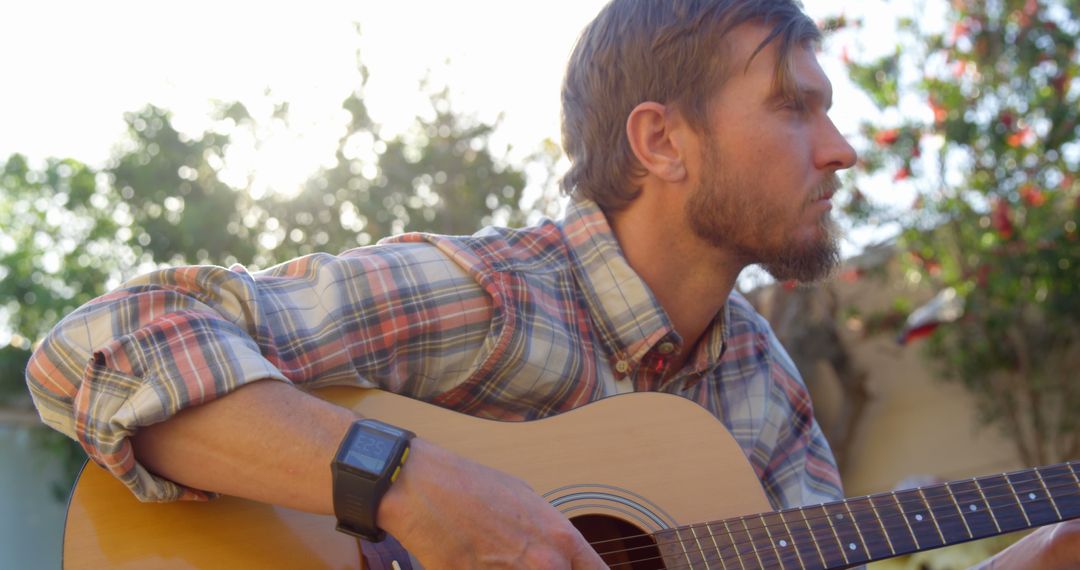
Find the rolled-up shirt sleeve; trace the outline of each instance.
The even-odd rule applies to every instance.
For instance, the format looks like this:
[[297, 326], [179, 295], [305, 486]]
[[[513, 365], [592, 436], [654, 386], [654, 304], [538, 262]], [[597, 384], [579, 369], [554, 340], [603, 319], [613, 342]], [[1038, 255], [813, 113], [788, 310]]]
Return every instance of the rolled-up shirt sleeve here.
[[268, 337], [260, 311], [257, 288], [250, 274], [242, 270], [205, 266], [163, 270], [134, 279], [121, 288], [94, 301], [68, 316], [46, 337], [31, 358], [25, 375], [43, 422], [78, 441], [90, 457], [126, 484], [141, 499], [151, 501], [203, 498], [205, 494], [156, 477], [136, 462], [129, 438], [139, 427], [161, 422], [187, 407], [207, 402], [248, 383], [265, 379], [288, 380], [266, 357], [255, 339]]
[[[161, 422], [185, 408], [214, 400], [248, 383], [269, 379], [314, 387], [331, 384], [370, 387], [392, 383], [392, 378], [433, 377], [423, 365], [442, 366], [448, 371], [439, 384], [423, 384], [414, 390], [436, 392], [467, 376], [488, 327], [488, 299], [467, 274], [433, 248], [416, 246], [370, 253], [358, 251], [337, 256], [316, 253], [253, 275], [240, 267], [193, 266], [160, 270], [126, 282], [122, 287], [83, 306], [60, 322], [34, 351], [26, 371], [26, 380], [43, 422], [79, 442], [91, 459], [111, 472], [145, 502], [208, 498], [209, 494], [158, 477], [138, 463], [129, 438], [141, 427]], [[426, 337], [439, 328], [452, 337], [468, 339], [426, 359], [400, 358], [395, 348]], [[402, 273], [426, 275], [432, 284], [410, 289], [392, 285]]]

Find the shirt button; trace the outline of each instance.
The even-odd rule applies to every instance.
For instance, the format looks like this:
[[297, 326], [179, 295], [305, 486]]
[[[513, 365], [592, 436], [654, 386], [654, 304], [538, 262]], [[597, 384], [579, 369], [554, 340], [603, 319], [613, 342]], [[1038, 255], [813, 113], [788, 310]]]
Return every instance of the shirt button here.
[[675, 349], [674, 343], [668, 342], [663, 342], [658, 348], [659, 352], [664, 355], [672, 353]]
[[623, 374], [627, 373], [630, 367], [627, 361], [623, 360], [619, 360], [615, 365], [615, 368], [618, 373]]

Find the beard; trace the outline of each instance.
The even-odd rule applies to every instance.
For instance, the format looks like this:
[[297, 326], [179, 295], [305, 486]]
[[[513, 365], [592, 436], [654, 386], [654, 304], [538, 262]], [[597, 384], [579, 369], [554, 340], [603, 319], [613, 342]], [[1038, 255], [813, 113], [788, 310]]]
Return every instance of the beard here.
[[696, 236], [718, 247], [731, 250], [748, 264], [758, 263], [775, 279], [780, 281], [795, 280], [806, 284], [829, 278], [840, 264], [839, 241], [840, 229], [828, 212], [821, 216], [815, 238], [800, 239], [788, 232], [794, 229], [791, 225], [803, 219], [806, 211], [816, 200], [839, 189], [839, 178], [833, 173], [814, 189], [800, 207], [791, 216], [792, 205], [767, 202], [768, 192], [760, 190], [757, 181], [740, 179], [721, 168], [718, 151], [710, 145], [705, 150], [703, 173], [699, 184], [692, 192], [685, 205], [688, 224]]

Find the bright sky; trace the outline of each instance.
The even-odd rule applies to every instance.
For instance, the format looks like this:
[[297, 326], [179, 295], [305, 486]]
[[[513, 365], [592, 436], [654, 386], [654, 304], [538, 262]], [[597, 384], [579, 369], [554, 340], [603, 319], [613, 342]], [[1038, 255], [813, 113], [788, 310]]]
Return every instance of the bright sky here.
[[[193, 0], [168, 5], [134, 0], [37, 0], [8, 5], [0, 22], [0, 66], [6, 79], [0, 91], [0, 158], [17, 151], [39, 160], [49, 156], [67, 156], [101, 166], [124, 133], [123, 114], [151, 103], [173, 110], [177, 127], [197, 135], [205, 126], [211, 100], [240, 100], [256, 108], [266, 91], [291, 104], [292, 131], [275, 133], [251, 166], [276, 187], [296, 185], [331, 156], [341, 128], [340, 102], [358, 82], [354, 53], [359, 40], [362, 61], [372, 73], [365, 97], [374, 119], [390, 132], [400, 131], [428, 105], [417, 84], [427, 74], [438, 84], [449, 84], [455, 107], [489, 122], [503, 115], [494, 143], [513, 146], [512, 158], [530, 153], [546, 138], [558, 140], [558, 93], [566, 58], [578, 33], [603, 5], [603, 0], [477, 0], [435, 1], [318, 0], [299, 4], [262, 4]], [[869, 15], [872, 34], [886, 42], [860, 47], [864, 52], [892, 48], [890, 28], [872, 29], [893, 11], [884, 0], [806, 0], [806, 9], [814, 19], [843, 12], [850, 16]], [[872, 107], [846, 83], [835, 54], [822, 54], [822, 63], [836, 86], [834, 117], [844, 132], [855, 133], [858, 118], [874, 112]]]

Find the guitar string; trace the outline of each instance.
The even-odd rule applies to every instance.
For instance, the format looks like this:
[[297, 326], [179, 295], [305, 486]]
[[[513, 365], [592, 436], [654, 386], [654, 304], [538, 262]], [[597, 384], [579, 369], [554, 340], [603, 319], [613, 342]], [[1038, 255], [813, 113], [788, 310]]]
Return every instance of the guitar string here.
[[[902, 493], [915, 491], [921, 489], [946, 488], [943, 486], [934, 485], [917, 489], [907, 489], [899, 491], [851, 498], [817, 505], [784, 509], [780, 511], [753, 514], [731, 518], [726, 520], [742, 520], [759, 519], [764, 516], [782, 513], [803, 513], [804, 517], [793, 522], [815, 522], [832, 517], [835, 513], [828, 513], [806, 517], [804, 513], [808, 510], [833, 506], [859, 501], [868, 500], [869, 508], [855, 509], [852, 513], [863, 514], [882, 510], [872, 504], [872, 499], [888, 499]], [[1024, 500], [1029, 504], [1047, 499], [1029, 499], [1013, 491], [1014, 487], [1007, 482], [1001, 485], [982, 487], [983, 495], [979, 495], [979, 501], [989, 504], [993, 500], [997, 500], [1015, 498], [1019, 501]], [[1066, 482], [1062, 485], [1048, 485], [1047, 490], [1053, 495], [1054, 491], [1080, 489], [1080, 482], [1069, 473], [1064, 473], [1059, 476], [1044, 477], [1045, 482], [1055, 481], [1054, 477], [1058, 477]], [[889, 510], [899, 510], [898, 514], [888, 515], [884, 518], [896, 518], [919, 514], [925, 509], [918, 509], [918, 512], [897, 508], [896, 503], [889, 505]], [[646, 532], [638, 535], [594, 542], [590, 544], [598, 545], [614, 541], [652, 536]], [[963, 515], [942, 515], [933, 518], [940, 522], [950, 522], [955, 518], [959, 518]], [[986, 492], [1007, 488], [1011, 489], [999, 495], [986, 494]], [[761, 528], [778, 528], [784, 525], [782, 523], [763, 524]], [[1059, 496], [1053, 496], [1054, 499], [1067, 498], [1073, 495], [1066, 494]], [[965, 483], [972, 480], [959, 480], [950, 483]], [[928, 503], [925, 510], [933, 514]], [[956, 493], [951, 493], [954, 498]]]
[[[805, 517], [805, 508], [801, 509], [796, 508], [772, 513], [764, 513], [760, 515], [750, 515], [725, 519], [730, 521], [741, 520], [751, 520], [756, 519], [762, 522], [762, 526], [755, 526], [754, 530], [764, 530], [784, 528], [783, 536], [789, 538], [792, 533], [788, 532], [788, 524], [797, 524], [805, 521], [808, 527], [806, 531], [814, 540], [813, 531], [809, 527], [811, 522], [817, 522], [833, 515], [829, 513], [810, 517]], [[709, 523], [700, 523], [683, 527], [680, 529], [695, 528], [703, 528], [709, 532], [707, 539], [710, 540], [715, 537], [727, 535], [731, 540], [730, 550], [741, 560], [743, 555], [739, 553], [739, 547], [751, 544], [751, 550], [744, 555], [750, 555], [754, 553], [754, 544], [761, 540], [755, 541], [752, 535], [745, 539], [736, 540], [732, 533], [722, 531], [714, 532]], [[1077, 489], [1077, 482], [1069, 472], [1043, 479], [1048, 482], [1054, 478], [1068, 481], [1063, 485], [1046, 485], [1055, 500], [1080, 496], [1080, 492], [1060, 495], [1054, 495], [1054, 491], [1065, 489]], [[1016, 498], [1019, 508], [1038, 502], [1046, 502], [1048, 498], [1032, 499], [1011, 492], [997, 495], [986, 495], [986, 501], [988, 505], [991, 499], [997, 499]], [[677, 529], [669, 529], [676, 531], [675, 535], [680, 540], [670, 541], [664, 544], [682, 545], [685, 553], [702, 553], [715, 551], [720, 552], [716, 549], [698, 547], [688, 551], [685, 547], [685, 542], [700, 542], [700, 537], [682, 538]], [[910, 515], [919, 513], [905, 510], [902, 505], [892, 504], [890, 510], [899, 511], [895, 514], [882, 516], [879, 512], [874, 516], [883, 523], [887, 520], [900, 518], [911, 519]], [[781, 512], [788, 513], [800, 513], [804, 516], [799, 519], [793, 520], [786, 524], [783, 518], [780, 523], [767, 523], [762, 515], [777, 514]], [[950, 522], [956, 519], [965, 518], [957, 505], [957, 514], [947, 514], [934, 517], [931, 508], [928, 504], [926, 509], [917, 509], [921, 512], [925, 511], [931, 513], [931, 518], [927, 521]], [[616, 539], [592, 542], [593, 546], [609, 543], [614, 541], [648, 537], [651, 539], [655, 534], [640, 534]], [[655, 548], [655, 544], [642, 546], [607, 552], [603, 554], [617, 554]], [[889, 497], [893, 493], [884, 493], [882, 494], [855, 498], [846, 500], [849, 505], [853, 501], [868, 499], [872, 497]], [[870, 502], [870, 508], [854, 509], [851, 514], [858, 513], [863, 514], [879, 510]], [[1012, 487], [1008, 483], [984, 488], [984, 492], [998, 488]], [[826, 505], [815, 505], [807, 508], [823, 507]], [[983, 515], [989, 511], [983, 510], [978, 513]], [[911, 529], [910, 523], [905, 520], [907, 527]], [[884, 524], [880, 524], [882, 531], [885, 532]], [[961, 480], [953, 483], [963, 483], [967, 481]], [[833, 502], [828, 505], [843, 504]], [[1052, 521], [1045, 524], [1050, 524], [1057, 521]], [[725, 551], [730, 547], [724, 546]], [[914, 489], [904, 491], [914, 491]]]
[[[714, 533], [711, 527], [708, 523], [699, 523], [694, 525], [690, 525], [680, 528], [699, 527], [704, 527], [709, 533], [708, 540], [718, 536], [727, 536], [732, 537], [731, 544], [731, 548], [741, 561], [743, 555], [738, 554], [740, 546], [745, 546], [750, 543], [751, 549], [744, 555], [749, 556], [753, 554], [755, 549], [753, 545], [761, 542], [761, 539], [755, 540], [752, 535], [748, 535], [748, 539], [743, 539], [735, 540], [731, 532], [718, 531]], [[664, 543], [669, 544], [682, 546], [684, 551], [688, 554], [694, 552], [716, 551], [718, 549], [708, 548], [695, 548], [687, 551], [684, 543], [700, 541], [700, 537], [687, 538], [683, 538], [677, 532], [680, 529], [668, 529], [676, 531], [676, 535], [674, 535], [680, 539]], [[656, 545], [648, 545], [613, 551], [604, 554], [616, 554], [654, 548]], [[1022, 502], [1020, 497], [1010, 494], [1008, 495], [1000, 495], [993, 498], [1015, 497], [1020, 505], [1033, 503], [1039, 500], [1024, 499]], [[954, 515], [943, 515], [934, 519], [940, 522], [949, 522], [958, 518], [962, 518], [961, 514]], [[763, 521], [759, 515], [747, 515], [749, 516], [726, 519], [730, 521], [759, 519]], [[1064, 498], [1068, 498], [1080, 496], [1080, 492], [1062, 495], [1054, 497], [1057, 499]], [[636, 535], [625, 539], [648, 537], [653, 537], [656, 535], [648, 534]], [[1075, 482], [1070, 485], [1060, 486], [1055, 487], [1055, 490], [1066, 488], [1076, 488]], [[813, 520], [820, 520], [827, 517], [820, 516], [811, 518], [803, 518], [808, 523]], [[769, 524], [766, 523], [761, 526], [753, 529], [754, 530], [769, 529]], [[898, 518], [910, 514], [905, 511], [891, 517]], [[599, 541], [590, 544], [596, 544], [612, 542], [610, 539], [606, 541]], [[810, 533], [811, 538], [815, 541], [812, 530], [808, 528], [806, 532]], [[1080, 517], [1080, 515], [1067, 517], [1061, 520], [1066, 520]], [[787, 538], [791, 538], [790, 533], [784, 531], [783, 535]], [[872, 509], [865, 509], [856, 512], [864, 513], [868, 512]], [[771, 525], [774, 528], [779, 528], [783, 523]], [[801, 520], [794, 520], [790, 522], [797, 524]], [[1051, 524], [1058, 521], [1051, 521], [1045, 524]], [[1002, 534], [994, 532], [988, 537], [997, 534]], [[1033, 526], [1042, 526], [1040, 525], [1030, 525]], [[884, 532], [884, 524], [882, 528]], [[775, 548], [770, 548], [775, 551]], [[910, 530], [910, 523], [908, 527]]]
[[[727, 536], [732, 539], [730, 549], [737, 559], [742, 562], [744, 556], [754, 556], [756, 560], [756, 544], [762, 541], [761, 539], [755, 540], [748, 532], [748, 540], [744, 539], [734, 540], [731, 532], [722, 532], [713, 533], [711, 527], [706, 523], [700, 523], [696, 525], [690, 525], [681, 528], [698, 527], [705, 527], [710, 533], [708, 539], [711, 539], [717, 536]], [[671, 529], [676, 531], [675, 535], [679, 540], [666, 542], [665, 544], [681, 546], [685, 555], [696, 554], [701, 554], [704, 560], [704, 552], [717, 552], [723, 560], [725, 555], [721, 554], [721, 549], [717, 548], [706, 548], [700, 547], [700, 537], [688, 538], [684, 539], [677, 531], [679, 529]], [[618, 554], [655, 548], [655, 545], [650, 544], [645, 546], [636, 547], [604, 553], [605, 554]], [[935, 519], [942, 522], [948, 521], [963, 516], [962, 515], [944, 515]], [[757, 515], [750, 515], [745, 517], [739, 517], [726, 520], [741, 520], [756, 519], [761, 518]], [[685, 544], [692, 541], [698, 542], [698, 547], [687, 550]], [[1080, 496], [1080, 492], [1058, 496], [1055, 498], [1067, 498]], [[739, 547], [744, 547], [749, 544], [750, 548], [747, 552], [740, 554]], [[634, 560], [630, 563], [650, 561], [657, 558], [653, 557], [639, 560]], [[1077, 485], [1074, 483], [1070, 485], [1054, 487], [1056, 489], [1067, 488], [1073, 488]], [[780, 559], [776, 547], [770, 546], [770, 550], [777, 554], [777, 558]], [[764, 523], [761, 527], [757, 527], [753, 530], [758, 530], [770, 526]], [[1011, 495], [1001, 495], [994, 498], [1015, 497]], [[816, 541], [811, 530], [807, 529], [812, 539]], [[1066, 520], [1077, 517], [1078, 516], [1066, 517], [1061, 520]], [[1026, 500], [1027, 505], [1037, 500]], [[1044, 524], [1050, 524], [1060, 521], [1050, 521]], [[788, 533], [784, 533], [784, 537], [791, 538]], [[1043, 526], [1043, 524], [1034, 524], [1032, 527], [1039, 526]], [[653, 535], [637, 535], [640, 537], [648, 536], [652, 537]], [[1019, 503], [1023, 504], [1019, 497], [1016, 497]], [[866, 512], [871, 509], [864, 509], [859, 512]], [[894, 516], [902, 516], [908, 513], [902, 513]], [[726, 545], [723, 550], [725, 551], [730, 548]], [[986, 536], [991, 536], [1002, 533], [995, 533]], [[792, 549], [797, 547], [792, 542]], [[627, 563], [621, 563], [613, 566], [623, 565]], [[804, 519], [808, 522], [813, 519]], [[774, 527], [779, 527], [779, 524], [775, 524]], [[598, 541], [601, 542], [612, 542], [610, 541]], [[825, 517], [815, 517], [818, 519]], [[801, 521], [791, 521], [797, 523]]]
[[[863, 496], [850, 498], [817, 505], [784, 509], [778, 511], [759, 513], [736, 517], [726, 520], [758, 519], [763, 515], [769, 515], [783, 513], [797, 513], [821, 507], [841, 505], [845, 503], [867, 500], [870, 504], [870, 508], [857, 509], [851, 512], [863, 514], [880, 510], [872, 504], [872, 499], [888, 499], [904, 493], [932, 489], [945, 489], [946, 485], [942, 484]], [[1017, 500], [1024, 499], [1030, 503], [1046, 499], [1025, 499], [1007, 480], [1005, 484], [990, 486], [980, 486], [983, 492], [979, 497], [979, 501], [988, 503], [993, 500], [1016, 498]], [[1055, 477], [1065, 481], [1064, 485], [1048, 485], [1047, 490], [1053, 495], [1053, 491], [1080, 489], [1080, 474], [1074, 477], [1070, 472], [1041, 478], [1045, 482], [1056, 481]], [[808, 518], [804, 516], [803, 521], [815, 522], [835, 515], [826, 511], [824, 515], [816, 515]], [[593, 542], [593, 545], [630, 538], [638, 538], [652, 535], [646, 533], [628, 537]], [[894, 518], [907, 515], [920, 514], [916, 512], [900, 509], [900, 513], [896, 515], [888, 515]], [[939, 521], [950, 521], [959, 515], [943, 515], [935, 518]], [[1005, 488], [1010, 489], [998, 495], [986, 493]], [[973, 481], [969, 479], [949, 482], [951, 484], [965, 483]], [[772, 527], [780, 527], [784, 523], [772, 523]], [[895, 504], [891, 504], [888, 510], [894, 510]], [[1071, 495], [1063, 495], [1059, 497], [1055, 496], [1053, 498], [1069, 497]], [[956, 496], [955, 492], [949, 491], [950, 495]], [[930, 510], [930, 505], [926, 504], [926, 510]], [[1058, 466], [1050, 466], [1045, 469], [1053, 468]]]
[[[711, 568], [706, 553], [715, 552], [719, 557], [719, 561], [722, 567], [726, 568], [725, 562], [739, 563], [742, 568], [745, 561], [754, 564], [759, 562], [758, 551], [754, 545], [755, 541], [752, 539], [739, 542], [732, 541], [730, 549], [726, 546], [722, 549], [700, 547], [700, 538], [696, 537], [692, 539], [685, 539], [664, 543], [682, 546], [682, 554], [687, 557], [688, 562], [684, 564], [680, 562], [670, 566], [666, 565], [663, 555], [637, 559], [633, 559], [627, 562], [612, 564], [610, 568], [618, 568], [623, 566], [655, 561], [661, 563], [658, 569], [674, 570], [694, 567], [693, 562], [688, 561], [691, 555], [699, 555], [706, 568]], [[769, 547], [776, 562], [776, 568], [786, 568], [781, 553], [774, 546]], [[606, 552], [602, 554], [619, 554], [647, 548], [657, 548], [657, 546], [651, 545], [642, 547], [637, 547], [620, 551]], [[867, 551], [870, 559], [880, 560], [904, 553], [890, 554], [886, 556], [876, 557]], [[1029, 528], [1049, 525], [1059, 521], [1050, 521], [1045, 523], [1033, 524]], [[685, 543], [693, 541], [698, 542], [698, 546], [687, 549]], [[750, 544], [750, 551], [740, 552], [738, 547]], [[802, 562], [800, 557], [797, 568], [808, 568], [807, 564]], [[927, 550], [949, 545], [943, 544], [918, 550]], [[726, 535], [731, 536], [731, 532], [719, 532], [712, 536]], [[1066, 517], [1061, 520], [1070, 520], [1074, 518], [1080, 518], [1080, 514], [1070, 517]], [[853, 562], [850, 564], [861, 564], [871, 561], [867, 560]], [[797, 548], [793, 542], [790, 547], [797, 553]], [[1080, 496], [1080, 493], [1074, 493], [1065, 497]], [[992, 536], [1005, 533], [995, 533], [987, 536]], [[813, 562], [808, 567], [816, 567]], [[845, 557], [845, 563], [849, 560]], [[675, 555], [680, 554], [675, 551]], [[1020, 531], [1025, 529], [1016, 529]], [[753, 516], [749, 518], [757, 518]]]

